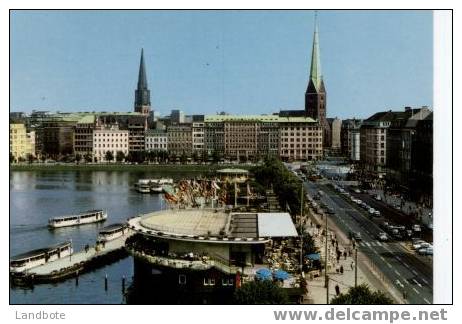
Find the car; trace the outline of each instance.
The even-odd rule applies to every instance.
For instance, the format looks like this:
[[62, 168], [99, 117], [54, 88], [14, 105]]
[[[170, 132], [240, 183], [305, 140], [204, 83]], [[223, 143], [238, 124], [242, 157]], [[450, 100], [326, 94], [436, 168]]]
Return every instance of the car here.
[[358, 194], [362, 193], [362, 192], [359, 188], [355, 188], [353, 191]]
[[389, 239], [388, 235], [384, 232], [380, 232], [377, 236], [377, 239], [381, 241], [388, 241]]
[[329, 207], [326, 208], [326, 213], [331, 214], [335, 214], [335, 213], [334, 209], [333, 209]]
[[431, 245], [430, 247], [424, 248], [419, 249], [418, 252], [419, 254], [424, 255], [433, 255], [433, 248]]
[[374, 215], [375, 209], [373, 208], [369, 208], [368, 212], [370, 213], [368, 214]]
[[375, 200], [380, 201], [382, 200], [381, 196], [379, 195], [375, 195], [374, 198]]
[[378, 217], [382, 216], [381, 215], [380, 211], [376, 210], [374, 210], [373, 215], [373, 216]]
[[417, 224], [414, 224], [412, 228], [413, 231], [417, 232], [421, 232], [421, 226]]
[[422, 248], [426, 248], [430, 246], [430, 243], [423, 241], [424, 242], [419, 242], [415, 244], [413, 244], [413, 248], [416, 250], [418, 250]]
[[361, 233], [359, 232], [355, 232], [353, 236], [354, 240], [360, 242], [358, 241], [362, 241]]

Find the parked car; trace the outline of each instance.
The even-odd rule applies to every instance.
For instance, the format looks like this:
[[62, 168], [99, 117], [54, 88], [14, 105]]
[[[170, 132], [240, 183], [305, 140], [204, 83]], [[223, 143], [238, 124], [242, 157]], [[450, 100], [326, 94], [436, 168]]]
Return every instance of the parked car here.
[[417, 250], [417, 253], [421, 255], [433, 255], [433, 247], [431, 246], [427, 246], [429, 247], [424, 247]]
[[379, 195], [375, 195], [374, 198], [375, 200], [380, 201], [382, 200], [381, 196]]
[[421, 242], [418, 242], [414, 244], [413, 243], [413, 248], [416, 250], [418, 250], [422, 248], [425, 248], [430, 246], [430, 243], [423, 241], [419, 241]]
[[363, 192], [358, 188], [356, 188], [355, 187], [354, 192], [359, 194]]
[[378, 217], [382, 216], [381, 215], [380, 211], [376, 210], [374, 210], [373, 215], [373, 216]]
[[377, 236], [377, 239], [381, 241], [388, 241], [389, 239], [388, 235], [384, 232], [380, 232]]
[[412, 228], [413, 231], [417, 232], [421, 232], [421, 226], [417, 224], [414, 224]]

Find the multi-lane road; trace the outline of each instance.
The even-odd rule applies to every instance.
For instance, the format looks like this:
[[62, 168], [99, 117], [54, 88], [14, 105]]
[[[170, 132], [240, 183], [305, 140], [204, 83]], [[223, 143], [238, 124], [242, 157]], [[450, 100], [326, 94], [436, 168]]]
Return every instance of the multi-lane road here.
[[405, 296], [408, 303], [415, 304], [431, 304], [433, 292], [433, 273], [431, 260], [429, 257], [423, 258], [414, 254], [412, 251], [408, 250], [403, 242], [382, 242], [377, 239], [378, 233], [382, 231], [377, 224], [370, 220], [362, 210], [351, 202], [345, 199], [332, 189], [325, 184], [309, 182], [305, 182], [305, 188], [312, 197], [321, 189], [324, 193], [321, 197], [321, 201], [336, 212], [328, 216], [337, 226], [339, 229], [347, 235], [351, 232], [360, 232], [362, 239], [358, 244], [359, 251], [369, 259], [383, 274], [392, 285]]

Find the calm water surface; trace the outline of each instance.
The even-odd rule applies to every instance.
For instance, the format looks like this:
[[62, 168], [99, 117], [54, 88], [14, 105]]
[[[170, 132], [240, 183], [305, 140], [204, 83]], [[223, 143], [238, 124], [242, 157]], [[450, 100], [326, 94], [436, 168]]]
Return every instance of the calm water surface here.
[[[77, 171], [49, 172], [37, 171], [25, 172], [10, 172], [10, 256], [72, 239], [74, 250], [80, 250], [87, 244], [94, 244], [99, 228], [115, 222], [123, 222], [129, 217], [161, 208], [161, 196], [153, 194], [141, 194], [132, 189], [139, 178], [151, 178], [163, 176], [159, 174], [139, 172], [119, 172], [103, 171], [85, 172]], [[32, 289], [10, 288], [10, 303], [15, 304], [55, 304], [67, 303], [84, 304], [100, 303], [105, 304], [117, 304], [124, 303], [121, 287], [121, 277], [125, 276], [129, 286], [133, 273], [133, 260], [129, 257], [116, 263], [104, 267], [92, 272], [81, 275], [77, 287], [73, 278], [58, 284], [37, 285]], [[108, 219], [104, 224], [93, 224], [64, 228], [51, 231], [47, 228], [47, 220], [51, 217], [78, 213], [90, 209], [107, 209]], [[108, 291], [104, 290], [104, 278], [107, 273], [108, 279]], [[174, 178], [176, 175], [167, 175]]]

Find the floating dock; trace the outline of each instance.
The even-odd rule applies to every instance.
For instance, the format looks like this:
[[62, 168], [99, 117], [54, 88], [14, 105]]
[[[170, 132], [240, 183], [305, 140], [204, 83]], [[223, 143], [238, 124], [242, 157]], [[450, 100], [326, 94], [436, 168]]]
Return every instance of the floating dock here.
[[29, 269], [21, 273], [11, 274], [13, 284], [24, 285], [31, 285], [41, 283], [48, 283], [57, 282], [68, 278], [77, 276], [83, 273], [119, 260], [129, 255], [125, 249], [125, 240], [134, 234], [131, 230], [128, 233], [116, 239], [105, 243], [104, 245], [100, 244], [90, 247], [87, 251], [83, 250], [66, 257]]

